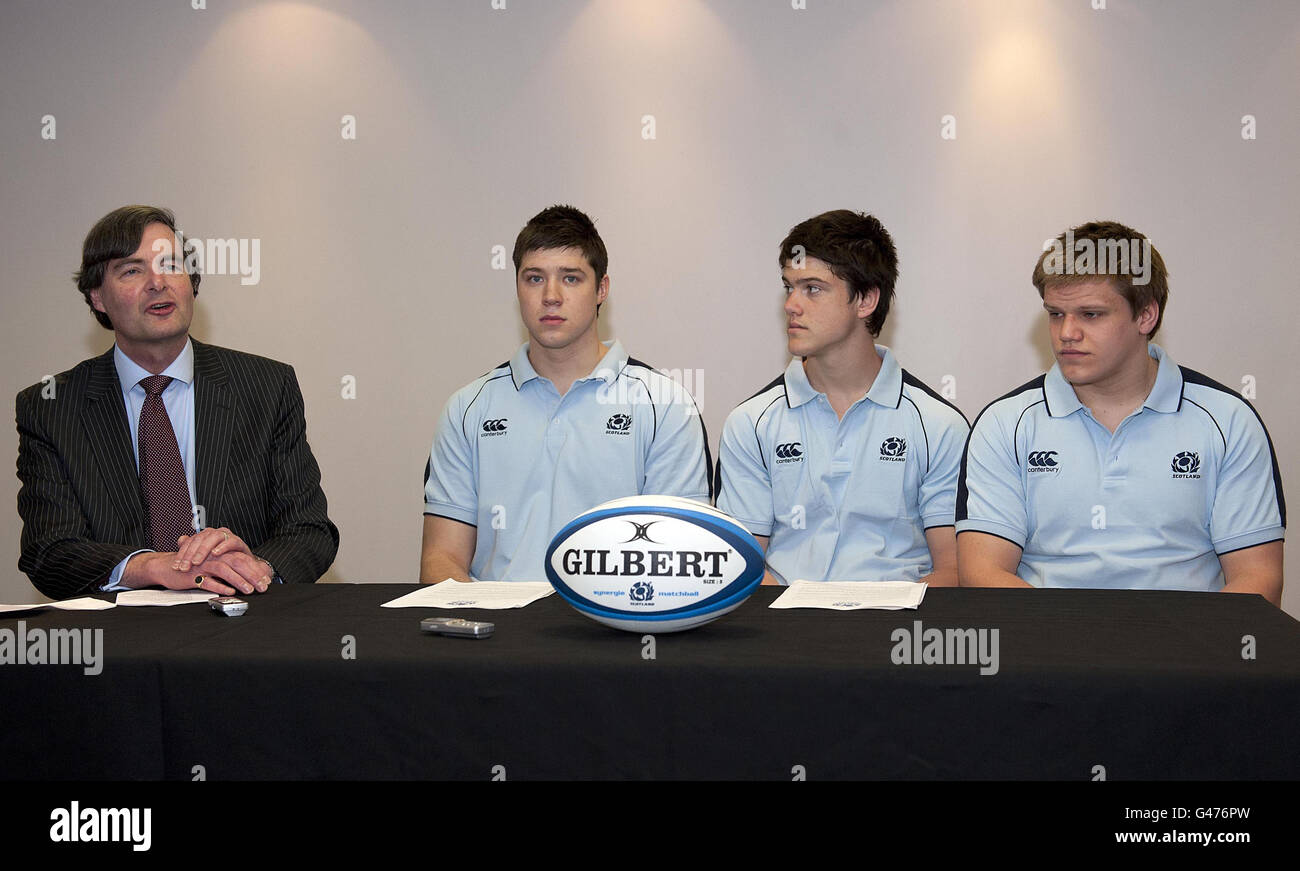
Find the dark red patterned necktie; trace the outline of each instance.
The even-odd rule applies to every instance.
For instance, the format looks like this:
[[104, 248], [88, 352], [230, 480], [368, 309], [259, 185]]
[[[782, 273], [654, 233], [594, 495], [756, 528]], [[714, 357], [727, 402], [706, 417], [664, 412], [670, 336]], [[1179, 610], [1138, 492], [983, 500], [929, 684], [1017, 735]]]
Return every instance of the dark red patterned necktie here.
[[160, 395], [173, 379], [162, 375], [153, 375], [139, 381], [147, 394], [141, 412], [138, 431], [140, 480], [149, 524], [149, 544], [152, 549], [162, 552], [175, 552], [179, 535], [193, 534], [193, 510], [176, 436]]

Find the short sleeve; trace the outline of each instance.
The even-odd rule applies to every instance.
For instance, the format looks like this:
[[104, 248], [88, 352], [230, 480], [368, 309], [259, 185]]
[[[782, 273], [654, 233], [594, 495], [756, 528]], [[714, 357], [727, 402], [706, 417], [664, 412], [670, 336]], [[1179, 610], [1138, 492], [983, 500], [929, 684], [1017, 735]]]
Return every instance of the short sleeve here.
[[931, 435], [930, 454], [928, 460], [928, 467], [921, 481], [918, 499], [918, 508], [925, 529], [955, 525], [956, 493], [963, 453], [970, 427], [961, 415], [944, 406], [937, 433]]
[[709, 498], [707, 443], [703, 422], [696, 404], [686, 389], [673, 382], [672, 400], [656, 409], [660, 416], [644, 465], [645, 478], [642, 494], [677, 496], [707, 503]]
[[1218, 472], [1210, 523], [1210, 536], [1215, 549], [1220, 554], [1280, 539], [1284, 534], [1283, 501], [1280, 477], [1271, 442], [1261, 421], [1251, 408], [1244, 403], [1233, 419], [1222, 464]]
[[749, 416], [739, 407], [731, 412], [725, 423], [719, 450], [719, 476], [717, 502], [718, 509], [738, 520], [754, 535], [771, 536], [775, 520], [770, 475], [762, 454], [757, 432]]
[[462, 428], [459, 393], [448, 401], [439, 419], [425, 473], [425, 514], [440, 516], [477, 526], [478, 504], [476, 459]]
[[1028, 536], [1028, 518], [1024, 481], [1018, 461], [1013, 435], [995, 413], [986, 412], [977, 419], [968, 439], [958, 483], [956, 513], [956, 532], [981, 531], [1010, 541], [1024, 549]]

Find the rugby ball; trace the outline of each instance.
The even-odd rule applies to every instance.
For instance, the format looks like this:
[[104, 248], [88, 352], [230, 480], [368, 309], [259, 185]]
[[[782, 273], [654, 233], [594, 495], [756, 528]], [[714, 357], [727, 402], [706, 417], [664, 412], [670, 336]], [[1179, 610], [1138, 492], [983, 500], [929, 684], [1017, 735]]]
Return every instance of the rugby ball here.
[[703, 503], [671, 496], [634, 496], [606, 502], [575, 517], [554, 536], [545, 557], [546, 576], [559, 595], [579, 612], [605, 625], [632, 632], [669, 633], [704, 625], [738, 607], [761, 582], [764, 575], [764, 553], [756, 540], [737, 520]]

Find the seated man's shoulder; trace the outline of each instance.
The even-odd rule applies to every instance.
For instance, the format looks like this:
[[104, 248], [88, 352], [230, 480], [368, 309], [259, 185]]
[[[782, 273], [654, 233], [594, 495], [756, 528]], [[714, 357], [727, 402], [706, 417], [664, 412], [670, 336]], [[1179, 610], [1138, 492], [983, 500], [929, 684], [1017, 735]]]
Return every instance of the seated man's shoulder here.
[[467, 439], [471, 430], [476, 431], [489, 420], [507, 417], [515, 407], [512, 403], [516, 391], [509, 362], [507, 361], [486, 372], [453, 392], [444, 403], [442, 415], [444, 419], [450, 418], [453, 428], [458, 428]]
[[1183, 398], [1188, 400], [1214, 418], [1230, 418], [1241, 415], [1259, 420], [1258, 411], [1237, 391], [1197, 371], [1184, 366], [1178, 366], [1183, 379]]
[[764, 385], [735, 407], [729, 414], [727, 419], [730, 423], [733, 419], [738, 423], [745, 421], [757, 425], [761, 420], [772, 417], [772, 412], [789, 408], [784, 378], [784, 373]]
[[964, 430], [969, 428], [969, 422], [959, 408], [952, 402], [904, 368], [902, 372], [903, 393], [906, 398], [916, 409], [923, 419], [937, 421], [947, 426], [957, 426]]
[[284, 378], [293, 371], [293, 367], [287, 363], [267, 357], [220, 346], [203, 343], [193, 339], [196, 371], [201, 370], [207, 361], [217, 361], [230, 372], [264, 379], [273, 378]]
[[491, 369], [454, 391], [450, 398], [450, 403], [466, 409], [477, 400], [481, 401], [483, 397], [493, 390], [508, 386], [511, 393], [515, 392], [510, 362], [506, 361]]
[[[16, 401], [19, 408], [43, 409], [51, 412], [83, 397], [91, 386], [99, 384], [117, 386], [110, 349], [105, 354], [82, 361], [72, 368], [55, 375], [46, 375], [40, 381], [23, 389], [17, 394]], [[64, 400], [64, 403], [53, 403], [48, 400]]]
[[988, 403], [976, 417], [971, 426], [976, 427], [985, 419], [1002, 420], [1010, 418], [1013, 422], [1019, 420], [1022, 415], [1033, 407], [1041, 405], [1046, 412], [1046, 402], [1045, 387], [1046, 375], [1041, 375], [1020, 385]]
[[616, 377], [628, 382], [628, 391], [636, 391], [639, 400], [652, 404], [663, 405], [678, 402], [694, 402], [687, 389], [667, 372], [639, 359], [629, 356], [620, 370], [616, 373]]

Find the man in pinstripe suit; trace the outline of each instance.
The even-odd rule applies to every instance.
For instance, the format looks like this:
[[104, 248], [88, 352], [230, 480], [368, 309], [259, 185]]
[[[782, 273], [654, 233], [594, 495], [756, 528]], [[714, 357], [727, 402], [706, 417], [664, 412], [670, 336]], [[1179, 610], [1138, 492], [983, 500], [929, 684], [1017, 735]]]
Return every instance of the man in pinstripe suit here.
[[185, 249], [168, 209], [128, 205], [109, 214], [94, 226], [85, 240], [78, 286], [101, 325], [114, 331], [115, 347], [44, 383], [28, 388], [17, 396], [19, 511], [24, 523], [19, 566], [45, 596], [63, 598], [95, 591], [149, 587], [205, 590], [221, 594], [264, 592], [274, 582], [314, 583], [333, 562], [340, 536], [328, 517], [318, 466], [306, 441], [303, 400], [292, 367], [272, 360], [200, 343], [188, 335], [201, 276], [183, 262]]

